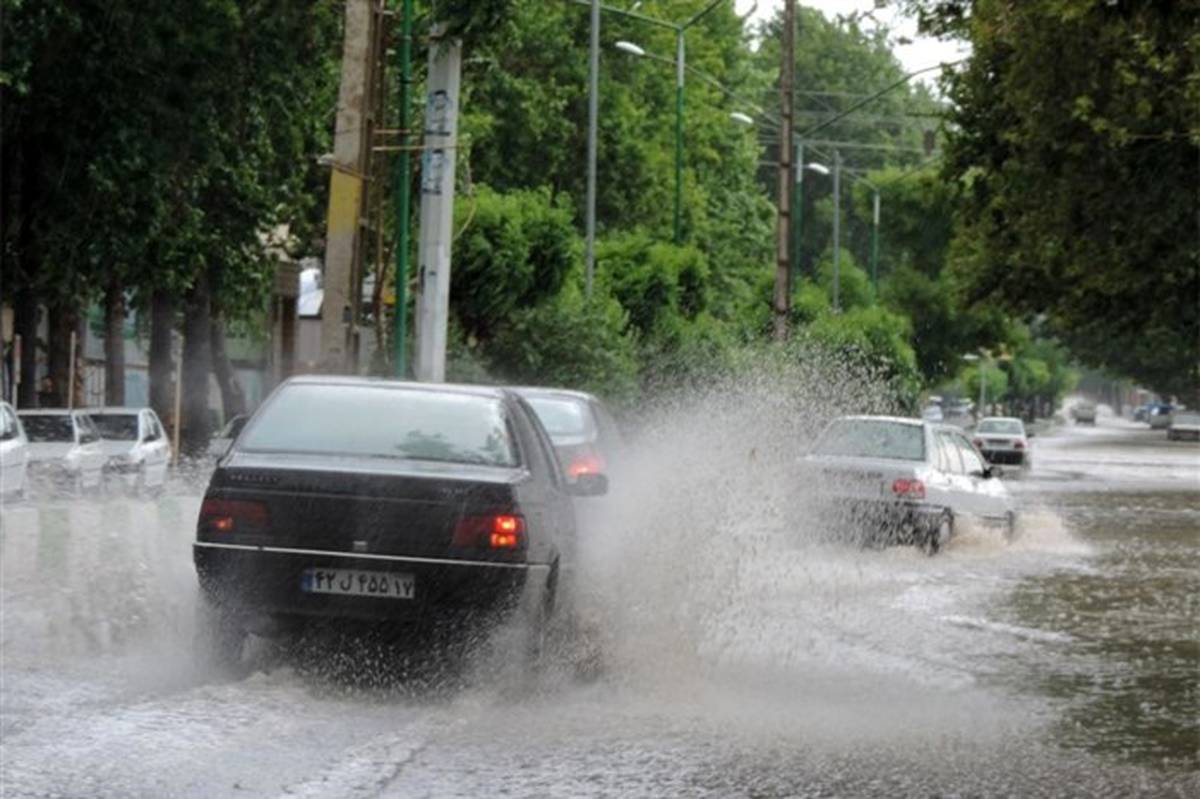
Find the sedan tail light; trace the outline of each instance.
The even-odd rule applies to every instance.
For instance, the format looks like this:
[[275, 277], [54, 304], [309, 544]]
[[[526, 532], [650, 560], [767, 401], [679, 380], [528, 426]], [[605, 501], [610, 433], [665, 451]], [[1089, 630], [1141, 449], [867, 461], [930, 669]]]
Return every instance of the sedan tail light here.
[[973, 442], [976, 448], [982, 449], [984, 444], [983, 439], [979, 438], [973, 438]]
[[606, 465], [604, 458], [598, 453], [590, 449], [586, 449], [573, 455], [567, 465], [566, 472], [569, 479], [573, 480], [585, 474], [601, 474], [605, 471]]
[[908, 499], [924, 499], [926, 494], [925, 489], [925, 484], [919, 479], [907, 479], [901, 478], [895, 480], [892, 485], [892, 491], [895, 496]]
[[1022, 451], [1025, 447], [1025, 442], [1019, 439], [1014, 442], [1014, 448]]
[[205, 498], [201, 506], [198, 527], [200, 533], [218, 533], [223, 534], [265, 531], [270, 525], [270, 515], [265, 503], [258, 501]]
[[526, 527], [523, 516], [512, 514], [498, 514], [494, 515], [471, 515], [461, 517], [455, 527], [452, 539], [452, 546], [480, 549], [513, 550], [524, 548]]

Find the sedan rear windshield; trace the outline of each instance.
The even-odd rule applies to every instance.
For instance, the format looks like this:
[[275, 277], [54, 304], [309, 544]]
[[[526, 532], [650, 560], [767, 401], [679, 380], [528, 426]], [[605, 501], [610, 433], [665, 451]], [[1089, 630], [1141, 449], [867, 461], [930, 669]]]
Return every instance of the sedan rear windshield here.
[[980, 422], [977, 428], [977, 432], [982, 433], [1002, 434], [1011, 435], [1022, 435], [1024, 432], [1021, 421], [1006, 419], [997, 419], [985, 420]]
[[555, 398], [540, 396], [528, 397], [528, 401], [535, 411], [540, 421], [553, 439], [568, 437], [586, 437], [591, 435], [593, 428], [590, 411], [584, 401], [568, 398]]
[[238, 448], [248, 451], [367, 456], [509, 467], [519, 464], [502, 403], [497, 399], [457, 393], [399, 389], [381, 386], [297, 384], [283, 389], [250, 424]]
[[92, 420], [103, 438], [113, 440], [135, 441], [138, 439], [139, 425], [138, 416], [134, 414], [89, 414]]
[[72, 421], [69, 416], [47, 415], [30, 415], [20, 417], [28, 438], [32, 442], [75, 442], [75, 436]]
[[831, 424], [817, 443], [814, 452], [822, 455], [923, 461], [925, 457], [924, 429], [920, 425], [884, 420], [854, 419], [840, 419]]

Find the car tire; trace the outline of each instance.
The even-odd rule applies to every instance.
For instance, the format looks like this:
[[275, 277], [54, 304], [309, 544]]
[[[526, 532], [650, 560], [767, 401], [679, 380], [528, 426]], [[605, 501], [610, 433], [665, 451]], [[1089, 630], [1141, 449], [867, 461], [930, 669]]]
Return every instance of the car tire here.
[[944, 511], [936, 525], [931, 526], [925, 541], [924, 551], [931, 557], [939, 553], [944, 546], [948, 543], [953, 534], [953, 515], [948, 511]]
[[1003, 533], [1004, 539], [1006, 543], [1011, 543], [1015, 540], [1016, 534], [1016, 514], [1010, 510], [1006, 515]]
[[195, 663], [221, 677], [237, 678], [245, 675], [246, 668], [243, 652], [248, 635], [233, 613], [202, 592], [197, 601], [193, 646]]

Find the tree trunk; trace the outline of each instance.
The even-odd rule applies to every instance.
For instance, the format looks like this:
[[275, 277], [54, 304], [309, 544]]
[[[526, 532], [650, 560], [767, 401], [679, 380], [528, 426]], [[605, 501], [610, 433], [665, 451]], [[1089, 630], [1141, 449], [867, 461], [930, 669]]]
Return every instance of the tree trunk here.
[[[74, 308], [62, 301], [56, 301], [49, 310], [48, 338], [49, 364], [49, 383], [39, 388], [39, 404], [43, 407], [66, 407], [68, 403], [71, 375], [71, 332], [77, 329], [78, 314]], [[80, 344], [77, 336], [76, 343], [77, 350]]]
[[38, 328], [39, 324], [40, 310], [36, 294], [30, 287], [24, 287], [16, 294], [14, 310], [14, 332], [21, 337], [21, 351], [20, 366], [21, 382], [18, 388], [18, 408], [37, 408], [38, 377], [37, 368]]
[[173, 434], [175, 424], [174, 417], [174, 364], [172, 356], [172, 335], [175, 323], [175, 311], [173, 297], [163, 290], [157, 290], [152, 294], [149, 363], [149, 399], [150, 405]]
[[120, 280], [114, 277], [106, 288], [105, 303], [105, 403], [111, 406], [123, 406], [125, 402], [125, 346], [123, 333], [125, 317], [125, 306], [123, 289]]
[[201, 270], [186, 303], [183, 322], [184, 336], [182, 390], [182, 426], [181, 453], [192, 457], [202, 455], [207, 448], [212, 429], [208, 400], [209, 376], [212, 370], [210, 295], [207, 273]]
[[228, 356], [223, 315], [217, 306], [213, 303], [210, 329], [211, 333], [211, 354], [214, 374], [221, 392], [223, 412], [226, 421], [234, 416], [244, 414], [246, 410], [245, 395]]

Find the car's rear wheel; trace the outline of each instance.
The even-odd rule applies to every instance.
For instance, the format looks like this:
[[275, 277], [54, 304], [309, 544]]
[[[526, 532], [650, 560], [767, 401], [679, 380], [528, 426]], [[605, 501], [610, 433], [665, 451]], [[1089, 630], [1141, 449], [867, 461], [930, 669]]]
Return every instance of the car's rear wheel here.
[[221, 676], [238, 677], [243, 675], [244, 665], [243, 652], [248, 634], [230, 610], [202, 592], [197, 602], [194, 636], [194, 655], [197, 663], [213, 670]]
[[1010, 511], [1006, 514], [1003, 533], [1005, 541], [1010, 543], [1014, 540], [1016, 533], [1016, 516], [1014, 512]]
[[953, 515], [948, 511], [944, 511], [936, 524], [931, 527], [925, 542], [925, 552], [931, 556], [936, 555], [949, 541], [953, 534]]

